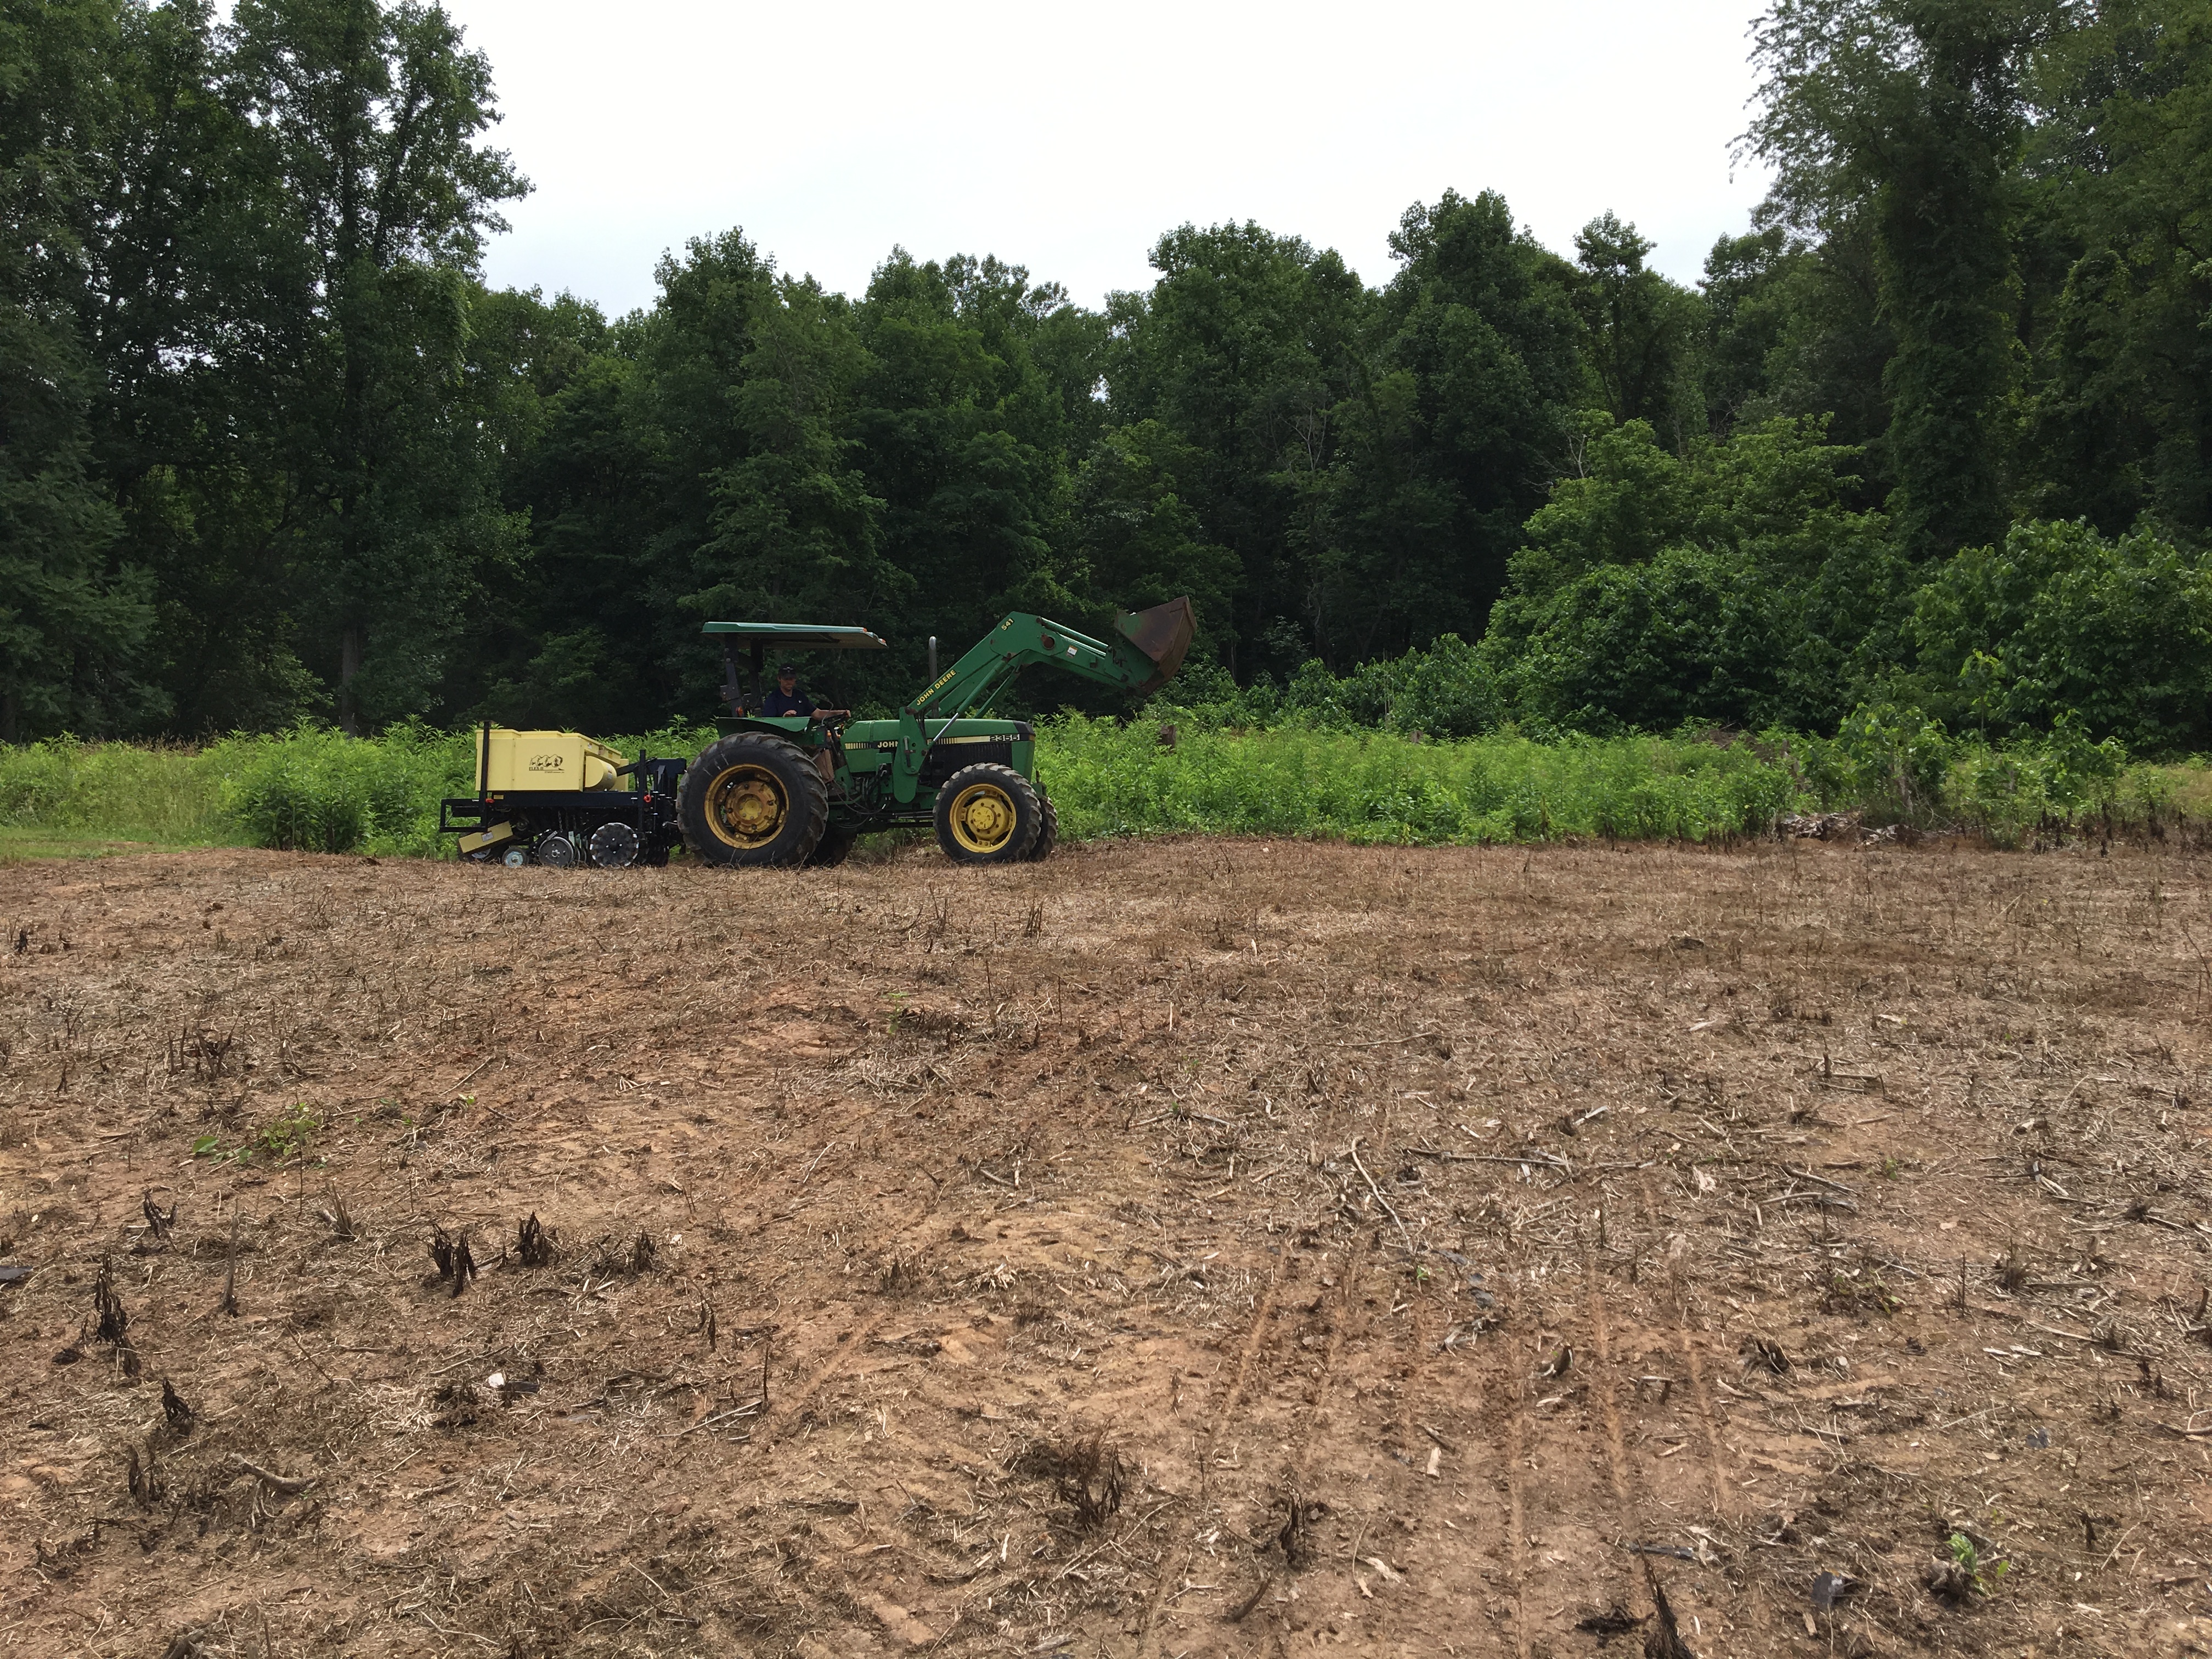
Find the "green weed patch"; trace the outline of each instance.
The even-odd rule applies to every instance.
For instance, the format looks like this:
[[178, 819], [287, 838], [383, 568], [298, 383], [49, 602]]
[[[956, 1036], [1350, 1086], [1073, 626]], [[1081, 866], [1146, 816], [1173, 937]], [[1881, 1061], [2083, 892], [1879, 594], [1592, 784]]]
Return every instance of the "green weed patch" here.
[[[1858, 811], [1868, 823], [1966, 830], [2005, 847], [2212, 821], [2212, 774], [2202, 761], [2159, 766], [2132, 763], [2114, 739], [2093, 744], [2067, 725], [2046, 737], [1999, 744], [1955, 738], [1916, 708], [1862, 709], [1827, 739], [1784, 733], [1533, 738], [1504, 732], [1444, 742], [1402, 730], [1346, 729], [1292, 718], [1275, 727], [1220, 725], [1188, 708], [1153, 709], [1177, 717], [1171, 743], [1152, 716], [1127, 723], [1069, 714], [1039, 725], [1039, 770], [1070, 839], [1185, 833], [1279, 836], [1399, 845], [1528, 843], [1572, 839], [1708, 842], [1769, 833], [1784, 813]], [[436, 831], [439, 799], [471, 790], [476, 738], [410, 725], [362, 740], [318, 727], [227, 738], [199, 750], [57, 741], [0, 750], [0, 861], [221, 843], [384, 856], [452, 856]], [[672, 730], [609, 740], [626, 754], [692, 755], [713, 735], [706, 730]]]
[[1040, 732], [1040, 774], [1058, 806], [1066, 833], [1079, 838], [1177, 831], [1316, 836], [1362, 843], [1457, 844], [1540, 842], [1570, 837], [1703, 841], [1763, 832], [1798, 799], [1800, 787], [1785, 764], [1760, 757], [1751, 747], [1657, 738], [1566, 738], [1548, 744], [1504, 735], [1443, 744], [1387, 732], [1345, 732], [1291, 726], [1269, 732], [1190, 732], [1164, 748], [1153, 725], [1070, 717], [1050, 722]]
[[191, 1145], [192, 1156], [214, 1161], [270, 1166], [306, 1152], [324, 1125], [321, 1118], [307, 1103], [300, 1102], [283, 1110], [278, 1116], [235, 1145], [225, 1146], [221, 1136], [212, 1132], [198, 1136]]

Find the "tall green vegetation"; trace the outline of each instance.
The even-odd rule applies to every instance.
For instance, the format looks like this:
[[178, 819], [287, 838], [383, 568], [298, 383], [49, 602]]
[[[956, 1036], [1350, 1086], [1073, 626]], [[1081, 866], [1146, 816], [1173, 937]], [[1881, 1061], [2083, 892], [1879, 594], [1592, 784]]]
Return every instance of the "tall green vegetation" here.
[[2212, 15], [2187, 0], [2118, 0], [2075, 15], [2073, 27], [2054, 35], [2039, 70], [2039, 120], [2031, 140], [2020, 229], [2026, 319], [2038, 349], [2028, 374], [2021, 508], [2057, 518], [2084, 516], [2111, 533], [2142, 514], [2200, 544], [2212, 526]]
[[150, 623], [142, 573], [120, 561], [118, 513], [92, 471], [90, 408], [99, 381], [77, 310], [82, 272], [100, 214], [101, 137], [114, 118], [114, 88], [103, 69], [121, 46], [115, 14], [97, 0], [61, 0], [56, 4], [11, 5], [0, 14], [0, 742], [67, 725], [132, 726], [147, 712], [128, 666]]
[[[525, 183], [495, 145], [492, 70], [436, 4], [394, 0], [0, 0], [0, 740], [73, 732], [158, 736], [483, 719], [633, 731], [712, 714], [720, 677], [702, 618], [807, 615], [872, 624], [895, 648], [821, 671], [834, 702], [887, 703], [918, 684], [927, 635], [959, 650], [1011, 607], [1089, 621], [1188, 592], [1200, 619], [1188, 675], [1255, 709], [1299, 702], [1436, 732], [1629, 732], [1704, 723], [1829, 732], [1913, 718], [1996, 742], [2118, 740], [2154, 752], [2212, 746], [2206, 556], [2212, 497], [2212, 21], [2199, 0], [1774, 0], [1753, 34], [1763, 89], [1744, 142], [1778, 181], [1749, 226], [1716, 242], [1694, 286], [1665, 277], [1623, 203], [1549, 250], [1489, 191], [1407, 205], [1372, 281], [1283, 226], [1180, 225], [1155, 241], [1150, 284], [1091, 307], [998, 257], [892, 248], [856, 295], [793, 276], [740, 229], [714, 227], [660, 261], [654, 302], [618, 319], [573, 296], [487, 289], [480, 256]], [[1105, 713], [1082, 689], [1038, 678], [1014, 700]]]
[[[2203, 836], [2212, 797], [2205, 767], [2130, 764], [2116, 740], [2094, 744], [2075, 730], [1997, 744], [1955, 739], [1919, 713], [1887, 707], [1854, 714], [1833, 738], [1581, 737], [1547, 742], [1505, 732], [1439, 743], [1419, 728], [1449, 723], [1452, 643], [1331, 689], [1310, 675], [1287, 689], [1237, 690], [1216, 678], [1211, 704], [1155, 708], [1181, 722], [1178, 741], [1161, 745], [1152, 724], [1066, 714], [1041, 725], [1039, 764], [1067, 835], [1080, 838], [1178, 833], [1297, 836], [1396, 844], [1474, 844], [1583, 838], [1706, 841], [1771, 834], [1784, 814], [1850, 810], [1874, 822], [1965, 828], [2005, 844], [2142, 831]], [[108, 851], [117, 842], [242, 844], [291, 851], [453, 857], [453, 839], [437, 835], [439, 799], [465, 788], [475, 758], [471, 736], [401, 725], [376, 738], [350, 740], [328, 726], [224, 740], [201, 750], [58, 739], [0, 750], [0, 860]], [[614, 741], [627, 752], [696, 750], [704, 733], [669, 732]], [[1370, 730], [1380, 697], [1388, 730]]]
[[0, 645], [8, 718], [23, 733], [64, 727], [186, 730], [279, 722], [315, 707], [355, 725], [385, 723], [433, 701], [484, 570], [522, 551], [521, 527], [500, 505], [496, 435], [468, 370], [481, 244], [521, 181], [481, 137], [492, 120], [489, 66], [437, 8], [366, 0], [243, 0], [222, 23], [201, 0], [153, 8], [118, 0], [73, 0], [69, 5], [9, 4], [0, 32], [13, 248], [7, 257], [7, 467], [35, 470], [36, 487], [8, 490], [11, 507], [37, 514], [0, 556], [33, 563], [6, 592], [32, 601]]
[[1753, 149], [1778, 167], [1777, 202], [1808, 228], [1863, 216], [1874, 253], [1881, 313], [1896, 342], [1882, 374], [1891, 408], [1887, 445], [1896, 489], [1893, 506], [1901, 541], [1912, 550], [1941, 555], [2001, 532], [2004, 520], [1996, 416], [2009, 379], [2006, 300], [2013, 259], [2008, 233], [2027, 114], [2024, 85], [2031, 53], [2057, 16], [2048, 0], [1778, 0], [1758, 29], [1755, 58], [1768, 72], [1765, 109], [1753, 128]]
[[1570, 267], [1516, 228], [1507, 203], [1492, 191], [1468, 200], [1448, 191], [1436, 204], [1408, 208], [1390, 242], [1401, 269], [1380, 297], [1367, 337], [1368, 357], [1339, 423], [1346, 441], [1320, 498], [1331, 508], [1321, 525], [1328, 584], [1317, 589], [1331, 601], [1300, 653], [1342, 667], [1453, 633], [1475, 638], [1504, 584], [1522, 521], [1537, 507], [1569, 447], [1589, 386]]
[[506, 558], [519, 531], [500, 511], [489, 449], [465, 384], [471, 282], [486, 232], [505, 228], [495, 206], [525, 189], [502, 155], [479, 143], [492, 118], [489, 66], [439, 9], [369, 0], [240, 0], [221, 38], [223, 94], [276, 279], [263, 272], [254, 306], [270, 336], [260, 349], [261, 372], [281, 374], [283, 423], [269, 435], [287, 495], [268, 532], [286, 566], [314, 573], [300, 591], [303, 623], [337, 649], [336, 710], [349, 731], [420, 708], [436, 682], [474, 586], [470, 572]]
[[1582, 476], [1562, 481], [1526, 526], [1525, 544], [1512, 560], [1512, 586], [1494, 612], [1484, 648], [1523, 715], [1563, 728], [1612, 730], [1701, 721], [1825, 730], [1877, 688], [1894, 644], [1885, 622], [1902, 581], [1883, 517], [1849, 507], [1856, 451], [1827, 443], [1821, 417], [1774, 417], [1719, 441], [1698, 437], [1677, 452], [1661, 443], [1648, 422], [1614, 427], [1601, 414], [1589, 422]]

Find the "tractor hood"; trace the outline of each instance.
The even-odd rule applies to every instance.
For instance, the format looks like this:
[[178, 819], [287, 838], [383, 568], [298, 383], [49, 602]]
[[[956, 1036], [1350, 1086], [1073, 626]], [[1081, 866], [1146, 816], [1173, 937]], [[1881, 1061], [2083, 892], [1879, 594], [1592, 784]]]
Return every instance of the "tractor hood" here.
[[1194, 633], [1195, 617], [1190, 599], [1186, 595], [1143, 611], [1120, 614], [1115, 621], [1121, 634], [1156, 667], [1156, 675], [1133, 689], [1140, 694], [1152, 692], [1175, 677], [1182, 665]]

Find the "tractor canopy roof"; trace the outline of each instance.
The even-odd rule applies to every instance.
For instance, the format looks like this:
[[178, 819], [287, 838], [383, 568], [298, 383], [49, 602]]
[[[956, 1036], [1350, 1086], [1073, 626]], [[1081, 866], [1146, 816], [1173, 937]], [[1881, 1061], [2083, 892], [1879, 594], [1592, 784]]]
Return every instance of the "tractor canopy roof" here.
[[707, 622], [702, 630], [708, 635], [735, 635], [747, 645], [784, 649], [886, 649], [888, 642], [865, 628], [856, 626], [756, 623]]

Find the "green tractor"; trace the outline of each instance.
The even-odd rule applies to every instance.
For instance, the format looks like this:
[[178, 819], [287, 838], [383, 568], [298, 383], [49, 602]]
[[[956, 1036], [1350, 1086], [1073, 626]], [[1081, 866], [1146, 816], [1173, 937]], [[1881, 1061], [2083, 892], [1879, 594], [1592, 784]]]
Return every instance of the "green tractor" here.
[[1181, 667], [1195, 623], [1188, 598], [1117, 617], [1116, 636], [1104, 641], [1037, 616], [1015, 612], [945, 671], [939, 674], [893, 718], [853, 721], [749, 714], [738, 666], [738, 646], [749, 647], [753, 708], [762, 702], [765, 657], [773, 649], [882, 649], [885, 642], [864, 629], [708, 622], [704, 630], [722, 639], [731, 717], [717, 722], [723, 735], [692, 762], [682, 783], [678, 816], [685, 846], [704, 862], [736, 866], [835, 865], [861, 834], [894, 827], [931, 825], [945, 855], [963, 863], [1006, 863], [1047, 857], [1057, 840], [1057, 814], [1036, 775], [1034, 729], [1026, 722], [990, 716], [991, 703], [1024, 665], [1046, 663], [1139, 696], [1164, 684]]
[[[1039, 617], [1015, 612], [940, 675], [932, 641], [929, 684], [891, 719], [770, 716], [760, 712], [769, 653], [884, 648], [886, 641], [862, 627], [708, 622], [703, 630], [723, 642], [727, 717], [717, 721], [721, 735], [690, 763], [644, 758], [631, 763], [572, 734], [486, 731], [481, 741], [477, 796], [444, 802], [441, 828], [459, 836], [465, 858], [568, 866], [663, 862], [677, 838], [702, 862], [735, 867], [836, 865], [861, 834], [896, 827], [932, 826], [942, 850], [957, 863], [1000, 864], [1043, 859], [1057, 842], [1057, 812], [1036, 775], [1034, 728], [1027, 722], [991, 716], [990, 706], [1023, 666], [1045, 663], [1139, 696], [1164, 685], [1180, 668], [1195, 628], [1190, 600], [1182, 598], [1116, 618], [1115, 637], [1103, 641]], [[740, 675], [740, 647], [750, 660], [750, 696]]]

